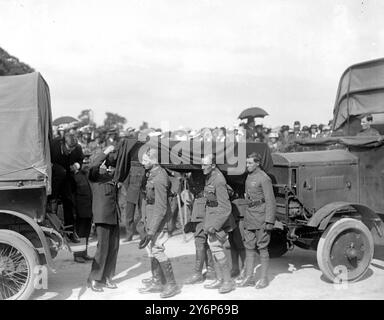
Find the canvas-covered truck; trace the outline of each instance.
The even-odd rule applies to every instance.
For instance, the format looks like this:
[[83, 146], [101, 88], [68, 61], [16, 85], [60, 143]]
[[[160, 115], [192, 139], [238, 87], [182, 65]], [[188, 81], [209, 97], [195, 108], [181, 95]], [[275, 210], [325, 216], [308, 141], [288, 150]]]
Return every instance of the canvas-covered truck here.
[[[384, 130], [383, 122], [384, 110], [384, 58], [357, 64], [349, 67], [341, 77], [334, 106], [333, 133], [331, 137], [298, 141], [302, 145], [326, 148], [328, 150], [285, 153], [277, 153], [272, 155], [274, 166], [272, 172], [275, 181], [274, 185], [277, 202], [277, 217], [285, 226], [288, 240], [296, 246], [317, 251], [317, 260], [319, 267], [325, 276], [332, 281], [344, 271], [343, 277], [351, 281], [360, 279], [369, 268], [374, 252], [375, 244], [384, 245]], [[370, 136], [357, 134], [362, 130], [360, 119], [367, 114], [372, 114], [374, 120], [372, 126], [377, 128], [381, 135]]]
[[49, 88], [47, 84], [39, 73], [35, 72], [23, 75], [0, 77], [0, 299], [28, 299], [36, 287], [42, 288], [46, 280], [47, 270], [54, 270], [53, 259], [65, 243], [59, 229], [58, 220], [46, 213], [47, 197], [51, 191], [51, 176], [50, 141], [52, 134], [52, 124]]

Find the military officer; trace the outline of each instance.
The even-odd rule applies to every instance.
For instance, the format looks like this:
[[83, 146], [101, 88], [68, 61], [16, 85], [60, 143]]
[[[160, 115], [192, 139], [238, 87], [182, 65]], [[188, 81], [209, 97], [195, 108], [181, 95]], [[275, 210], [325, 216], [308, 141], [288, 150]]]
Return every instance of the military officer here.
[[137, 144], [132, 150], [132, 155], [131, 166], [128, 177], [124, 182], [127, 194], [126, 201], [127, 201], [125, 209], [126, 215], [126, 225], [125, 223], [126, 231], [126, 238], [123, 242], [128, 242], [132, 240], [138, 220], [140, 220], [141, 216], [141, 211], [142, 193], [141, 188], [143, 181], [145, 177], [145, 170], [139, 161], [139, 155], [138, 155], [141, 144]]
[[102, 153], [97, 155], [90, 166], [89, 173], [89, 180], [91, 183], [93, 198], [92, 206], [93, 216], [93, 220], [96, 226], [96, 230], [98, 242], [97, 249], [92, 265], [92, 268], [88, 280], [88, 286], [94, 291], [99, 292], [103, 291], [103, 286], [114, 290], [118, 286], [111, 280], [115, 273], [119, 245], [119, 211], [117, 199], [117, 185], [113, 180], [117, 157], [114, 146], [110, 145]]
[[235, 289], [235, 284], [231, 277], [229, 264], [224, 249], [224, 245], [228, 239], [228, 232], [232, 231], [236, 226], [234, 219], [231, 213], [232, 208], [228, 193], [226, 181], [224, 176], [216, 166], [214, 155], [208, 154], [202, 160], [202, 167], [204, 175], [206, 175], [204, 194], [206, 201], [205, 207], [206, 211], [203, 225], [203, 229], [208, 235], [208, 243], [213, 255], [216, 272], [216, 280], [204, 286], [206, 289], [219, 289], [219, 293], [227, 293]]
[[[214, 269], [214, 265], [212, 253], [207, 242], [208, 238], [207, 234], [203, 229], [206, 210], [205, 209], [206, 200], [204, 197], [205, 178], [201, 171], [192, 171], [189, 181], [190, 191], [192, 192], [194, 199], [191, 204], [192, 208], [191, 221], [186, 224], [184, 229], [185, 233], [194, 232], [195, 249], [196, 251], [194, 271], [193, 275], [184, 282], [187, 284], [195, 284], [203, 282], [205, 279], [212, 280], [216, 279], [216, 275]], [[204, 263], [206, 263], [207, 271], [205, 275], [202, 274]]]
[[139, 293], [160, 292], [160, 298], [168, 298], [180, 293], [180, 289], [176, 283], [171, 262], [165, 253], [165, 249], [164, 245], [169, 237], [166, 227], [170, 212], [169, 194], [170, 192], [170, 180], [165, 169], [160, 166], [158, 162], [158, 154], [156, 149], [151, 148], [143, 156], [143, 164], [145, 168], [150, 171], [146, 185], [146, 193], [145, 198], [146, 202], [145, 209], [145, 214], [143, 218], [145, 229], [147, 234], [144, 239], [140, 242], [140, 248], [147, 247], [150, 257], [152, 261], [151, 266], [154, 280], [150, 282], [143, 288], [139, 289]]
[[242, 282], [237, 286], [244, 287], [253, 285], [253, 273], [256, 255], [255, 249], [258, 249], [261, 263], [261, 278], [256, 284], [257, 289], [265, 288], [269, 284], [268, 277], [269, 256], [268, 247], [270, 240], [270, 233], [273, 228], [275, 220], [276, 202], [273, 191], [271, 180], [267, 174], [261, 169], [260, 164], [262, 159], [261, 155], [252, 152], [247, 158], [246, 163], [248, 174], [246, 181], [246, 197], [249, 201], [248, 206], [245, 211], [244, 224], [244, 243], [246, 250], [246, 257], [245, 264], [246, 272], [245, 277]]

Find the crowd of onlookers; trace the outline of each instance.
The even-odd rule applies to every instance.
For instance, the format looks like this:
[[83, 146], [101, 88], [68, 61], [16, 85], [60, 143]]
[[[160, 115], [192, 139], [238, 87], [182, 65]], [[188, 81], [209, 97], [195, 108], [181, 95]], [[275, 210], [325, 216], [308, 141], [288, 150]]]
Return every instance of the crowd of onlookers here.
[[261, 124], [256, 124], [252, 119], [246, 123], [242, 123], [237, 127], [230, 127], [232, 128], [220, 127], [210, 128], [206, 127], [199, 130], [185, 129], [170, 131], [163, 131], [160, 129], [151, 128], [137, 129], [130, 127], [124, 130], [117, 127], [113, 127], [107, 129], [94, 126], [89, 126], [77, 127], [76, 123], [70, 125], [54, 127], [54, 136], [64, 136], [64, 131], [69, 129], [77, 137], [78, 143], [82, 146], [84, 154], [91, 154], [98, 150], [101, 150], [111, 144], [116, 144], [121, 137], [156, 137], [163, 139], [167, 138], [171, 140], [182, 141], [194, 140], [201, 141], [240, 142], [250, 141], [267, 143], [272, 152], [287, 152], [292, 151], [292, 146], [295, 140], [308, 138], [315, 139], [327, 137], [331, 135], [331, 121], [328, 125], [320, 124], [314, 124], [301, 126], [300, 121], [295, 121], [292, 127], [288, 125], [284, 125], [272, 129]]

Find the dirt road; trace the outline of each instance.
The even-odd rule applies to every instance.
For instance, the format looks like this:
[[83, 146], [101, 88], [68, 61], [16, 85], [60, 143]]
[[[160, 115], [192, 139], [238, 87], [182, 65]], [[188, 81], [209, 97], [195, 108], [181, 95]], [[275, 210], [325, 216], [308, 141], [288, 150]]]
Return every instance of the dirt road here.
[[[316, 253], [296, 248], [280, 258], [271, 260], [270, 281], [270, 286], [262, 290], [257, 290], [252, 287], [248, 288], [239, 288], [228, 294], [223, 295], [214, 290], [203, 289], [203, 284], [191, 285], [183, 285], [181, 294], [170, 299], [192, 300], [197, 299], [298, 299], [304, 300], [311, 299], [384, 299], [384, 247], [376, 247], [375, 255], [369, 270], [362, 279], [355, 283], [349, 283], [345, 285], [335, 285], [326, 281], [318, 268], [316, 260]], [[90, 263], [83, 264], [75, 263], [71, 254], [67, 251], [61, 251], [55, 260], [58, 272], [49, 274], [48, 290], [36, 290], [31, 298], [37, 300], [45, 300], [54, 299], [67, 300], [120, 299], [134, 300], [141, 299], [150, 300], [159, 298], [159, 294], [139, 294], [137, 290], [141, 285], [141, 280], [150, 276], [150, 264], [145, 251], [137, 248], [138, 240], [128, 243], [121, 243], [115, 279], [119, 288], [114, 290], [108, 289], [101, 293], [95, 293], [85, 287], [85, 283], [91, 267]], [[176, 279], [180, 284], [191, 274], [194, 262], [194, 244], [193, 239], [185, 243], [181, 234], [171, 238], [166, 245], [168, 254], [172, 261], [174, 268]], [[90, 254], [94, 255], [96, 243], [91, 242]], [[188, 234], [187, 238], [191, 238], [193, 234]]]

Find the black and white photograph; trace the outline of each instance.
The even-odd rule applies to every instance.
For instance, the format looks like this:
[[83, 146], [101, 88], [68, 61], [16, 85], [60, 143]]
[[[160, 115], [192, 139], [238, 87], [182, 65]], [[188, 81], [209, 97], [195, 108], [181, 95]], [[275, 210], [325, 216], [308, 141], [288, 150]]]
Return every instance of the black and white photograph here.
[[0, 0], [0, 300], [136, 300], [142, 317], [176, 318], [226, 315], [237, 319], [244, 311], [241, 304], [254, 300], [384, 300], [384, 2], [379, 0], [109, 0]]

